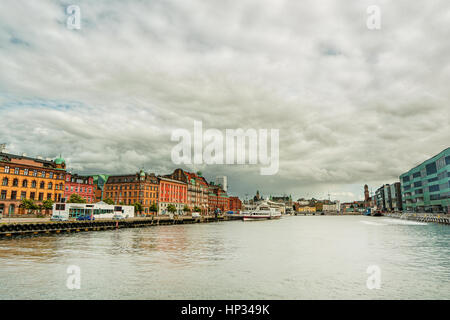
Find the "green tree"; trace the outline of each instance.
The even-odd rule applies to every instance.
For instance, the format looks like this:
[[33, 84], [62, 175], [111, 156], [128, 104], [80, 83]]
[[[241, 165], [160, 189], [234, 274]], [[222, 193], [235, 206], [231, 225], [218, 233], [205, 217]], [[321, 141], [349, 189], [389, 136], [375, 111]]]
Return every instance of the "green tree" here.
[[39, 207], [39, 206], [35, 204], [33, 200], [29, 199], [23, 199], [21, 202], [20, 207], [26, 210], [27, 210], [28, 213], [33, 213], [40, 208]]
[[108, 198], [104, 200], [105, 203], [110, 205], [114, 205], [114, 201], [110, 198]]
[[136, 202], [135, 204], [134, 202], [135, 211], [139, 213], [139, 214], [142, 213], [143, 209], [142, 204], [138, 202]]
[[46, 199], [48, 200], [44, 200], [42, 204], [43, 208], [43, 209], [48, 210], [52, 210], [54, 202], [54, 201], [50, 199]]
[[86, 203], [86, 200], [82, 197], [79, 195], [75, 193], [74, 194], [70, 194], [72, 195], [70, 196], [68, 201], [66, 202], [71, 203]]
[[170, 213], [174, 213], [178, 210], [176, 208], [173, 204], [169, 204], [167, 207], [167, 211]]
[[199, 207], [195, 206], [194, 208], [194, 212], [201, 212], [201, 209]]
[[197, 175], [200, 176], [202, 176], [202, 172], [201, 171], [197, 171]]
[[154, 203], [150, 206], [149, 211], [152, 212], [156, 213], [158, 210], [158, 208], [156, 204]]
[[191, 210], [186, 204], [183, 209], [184, 213], [187, 214], [191, 212]]

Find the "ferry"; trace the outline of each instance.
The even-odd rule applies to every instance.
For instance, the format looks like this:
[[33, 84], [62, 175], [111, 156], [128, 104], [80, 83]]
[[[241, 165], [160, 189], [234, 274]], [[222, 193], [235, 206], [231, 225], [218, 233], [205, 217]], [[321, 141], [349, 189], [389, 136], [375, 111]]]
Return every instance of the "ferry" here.
[[243, 221], [256, 221], [263, 220], [276, 219], [280, 219], [281, 217], [281, 212], [280, 212], [273, 208], [271, 208], [267, 205], [259, 205], [255, 210], [242, 212], [241, 214], [243, 219]]

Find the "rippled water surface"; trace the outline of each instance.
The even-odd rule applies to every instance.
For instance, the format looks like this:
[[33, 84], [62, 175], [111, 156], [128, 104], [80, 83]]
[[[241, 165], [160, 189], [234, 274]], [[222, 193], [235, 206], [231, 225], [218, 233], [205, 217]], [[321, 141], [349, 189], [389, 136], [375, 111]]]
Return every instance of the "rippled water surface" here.
[[[352, 216], [348, 217], [316, 216], [284, 217], [278, 221], [240, 222], [236, 221], [206, 224], [163, 226], [156, 227], [0, 240], [0, 299], [450, 299], [450, 226], [418, 223], [379, 217]], [[71, 264], [81, 267], [81, 289], [69, 290], [66, 285], [67, 269]], [[368, 266], [377, 265], [381, 270], [381, 288], [370, 290], [366, 286]]]

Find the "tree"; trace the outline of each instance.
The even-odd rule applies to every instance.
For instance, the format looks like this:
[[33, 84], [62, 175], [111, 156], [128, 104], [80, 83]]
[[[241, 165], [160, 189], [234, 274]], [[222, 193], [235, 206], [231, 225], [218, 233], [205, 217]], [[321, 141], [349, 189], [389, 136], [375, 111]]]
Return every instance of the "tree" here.
[[191, 212], [191, 210], [186, 204], [183, 209], [184, 213], [187, 214]]
[[53, 207], [54, 201], [50, 199], [46, 199], [48, 200], [44, 200], [42, 204], [43, 208], [43, 209], [47, 210], [51, 210]]
[[105, 203], [110, 205], [114, 205], [114, 201], [110, 198], [108, 198], [104, 200]]
[[154, 203], [149, 207], [149, 211], [152, 212], [156, 213], [158, 210], [158, 208], [156, 204]]
[[69, 203], [86, 203], [86, 200], [82, 197], [79, 195], [75, 193], [73, 195], [72, 193], [68, 201], [66, 202]]
[[199, 207], [195, 206], [194, 208], [194, 212], [201, 212], [201, 209]]
[[136, 202], [135, 204], [134, 202], [135, 211], [139, 213], [139, 214], [142, 213], [143, 209], [142, 204], [138, 202]]
[[176, 208], [173, 204], [169, 204], [167, 207], [167, 211], [170, 213], [174, 213], [178, 210]]
[[201, 177], [202, 176], [202, 172], [201, 171], [197, 171], [197, 175]]
[[33, 212], [39, 209], [39, 206], [35, 204], [33, 200], [29, 199], [23, 199], [21, 202], [20, 207], [28, 211], [28, 213], [35, 213]]

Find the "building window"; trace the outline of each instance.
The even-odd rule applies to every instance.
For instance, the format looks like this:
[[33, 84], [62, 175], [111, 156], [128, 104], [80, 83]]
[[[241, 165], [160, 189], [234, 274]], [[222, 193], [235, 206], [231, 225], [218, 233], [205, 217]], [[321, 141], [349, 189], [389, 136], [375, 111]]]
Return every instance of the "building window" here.
[[31, 192], [30, 195], [30, 199], [35, 200], [35, 192]]
[[21, 200], [27, 199], [26, 198], [26, 193], [27, 192], [23, 191], [21, 193]]
[[41, 177], [44, 178], [45, 178], [46, 174], [45, 175], [45, 171], [42, 171], [41, 173]]
[[49, 178], [52, 179], [53, 179], [53, 174], [51, 171], [49, 174]]
[[52, 194], [51, 193], [47, 193], [47, 200], [51, 200], [51, 198]]
[[26, 188], [27, 186], [28, 188], [28, 181], [27, 180], [23, 180], [22, 185], [22, 187]]
[[12, 191], [11, 194], [11, 200], [16, 200], [17, 196], [17, 191]]
[[4, 186], [8, 186], [8, 178], [4, 178], [2, 182], [3, 187]]
[[28, 169], [24, 169], [24, 175], [28, 176], [27, 175], [29, 174], [29, 170]]
[[9, 166], [5, 166], [4, 169], [4, 173], [9, 173], [10, 166], [9, 168]]
[[440, 190], [439, 185], [431, 185], [433, 186], [429, 186], [429, 192], [433, 192], [438, 191]]
[[6, 190], [2, 190], [1, 193], [0, 199], [2, 200], [6, 200], [7, 195], [7, 191]]
[[426, 174], [429, 175], [433, 174], [437, 172], [437, 167], [435, 162], [431, 163], [427, 165], [426, 166]]
[[36, 188], [37, 183], [36, 182], [34, 179], [32, 182], [32, 188]]
[[14, 179], [13, 182], [13, 187], [18, 187], [18, 179]]
[[20, 171], [20, 169], [19, 168], [15, 168], [14, 173], [14, 174], [18, 175]]
[[42, 201], [44, 197], [44, 193], [39, 193], [39, 199], [38, 197], [39, 201]]
[[45, 184], [46, 183], [42, 182], [40, 184], [40, 189], [44, 189], [45, 188]]
[[38, 170], [33, 170], [33, 176], [36, 177], [37, 177], [38, 172], [36, 171]]
[[50, 183], [48, 183], [48, 189], [50, 189], [50, 191], [53, 187], [53, 185], [50, 181]]

